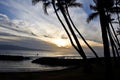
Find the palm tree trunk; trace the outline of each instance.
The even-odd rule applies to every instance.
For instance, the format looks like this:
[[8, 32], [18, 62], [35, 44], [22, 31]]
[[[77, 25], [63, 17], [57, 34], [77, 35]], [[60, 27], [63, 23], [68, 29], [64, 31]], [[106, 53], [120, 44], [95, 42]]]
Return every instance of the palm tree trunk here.
[[[119, 64], [119, 62], [118, 58], [115, 57], [118, 56], [119, 58], [119, 54], [118, 51], [116, 47], [116, 45], [112, 37], [112, 34], [110, 28], [108, 28], [109, 38], [110, 36], [111, 45], [113, 53], [114, 60], [115, 66], [118, 66]], [[116, 54], [117, 52], [117, 56]]]
[[115, 48], [114, 49], [115, 44], [113, 39], [111, 35], [112, 35], [109, 27], [106, 29], [108, 30], [108, 34], [109, 36], [112, 49], [112, 51], [114, 59], [116, 59]]
[[69, 28], [69, 29], [71, 32], [76, 43], [78, 48], [80, 51], [80, 53], [79, 53], [82, 57], [82, 58], [86, 60], [87, 58], [81, 46], [77, 37], [74, 32], [68, 19], [64, 11], [64, 9], [61, 4], [60, 0], [57, 0], [58, 2], [59, 7], [62, 14]]
[[102, 33], [103, 44], [104, 46], [104, 53], [105, 61], [106, 69], [105, 67], [106, 71], [106, 79], [109, 80], [111, 80], [109, 78], [111, 75], [111, 63], [110, 54], [109, 43], [107, 31], [106, 25], [106, 21], [105, 21], [104, 17], [106, 17], [103, 11], [100, 11], [100, 20]]
[[107, 30], [107, 26], [109, 26], [107, 22], [105, 13], [103, 5], [101, 5], [101, 0], [96, 0], [98, 1], [97, 6], [98, 4], [98, 9], [100, 17], [100, 22], [102, 34], [103, 43], [104, 47], [104, 51], [105, 63], [105, 67], [106, 71], [105, 76], [106, 74], [106, 80], [111, 80], [112, 76], [112, 69], [111, 58], [110, 54], [109, 43]]
[[71, 22], [74, 28], [77, 32], [84, 42], [94, 54], [98, 60], [98, 58], [99, 58], [97, 54], [91, 46], [90, 46], [82, 35], [77, 28], [73, 22], [69, 13], [68, 8], [67, 6], [66, 9], [69, 19]]

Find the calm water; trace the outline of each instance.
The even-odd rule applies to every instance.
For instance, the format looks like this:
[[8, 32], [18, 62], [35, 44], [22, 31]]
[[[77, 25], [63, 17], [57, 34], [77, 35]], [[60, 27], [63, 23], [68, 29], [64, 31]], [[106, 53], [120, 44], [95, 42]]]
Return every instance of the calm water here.
[[25, 56], [30, 57], [30, 60], [16, 61], [2, 61], [1, 59], [0, 64], [0, 72], [23, 72], [28, 71], [26, 72], [35, 71], [44, 71], [59, 70], [67, 68], [65, 67], [59, 67], [61, 66], [57, 67], [52, 67], [44, 65], [37, 64], [33, 63], [31, 63], [31, 61], [36, 59], [40, 57], [63, 57], [64, 55], [64, 58], [71, 58], [69, 59], [76, 58], [80, 58], [77, 53], [76, 56], [74, 53], [70, 53], [58, 52], [42, 51], [9, 51], [11, 50], [2, 51], [1, 49], [0, 54], [1, 55], [14, 55]]

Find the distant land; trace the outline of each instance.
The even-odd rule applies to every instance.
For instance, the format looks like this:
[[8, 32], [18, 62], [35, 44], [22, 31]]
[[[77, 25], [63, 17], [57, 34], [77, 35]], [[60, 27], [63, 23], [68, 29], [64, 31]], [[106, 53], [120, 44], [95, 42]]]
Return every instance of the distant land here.
[[0, 45], [0, 50], [33, 50], [42, 51], [40, 50], [44, 51], [45, 50], [39, 49], [34, 49], [23, 47], [12, 45]]

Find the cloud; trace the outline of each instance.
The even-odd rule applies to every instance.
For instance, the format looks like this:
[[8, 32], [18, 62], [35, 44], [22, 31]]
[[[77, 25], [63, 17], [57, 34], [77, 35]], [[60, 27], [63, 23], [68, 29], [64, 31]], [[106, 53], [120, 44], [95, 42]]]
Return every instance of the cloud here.
[[[31, 0], [26, 0], [21, 2], [20, 0], [5, 0], [0, 1], [0, 2], [6, 6], [10, 7], [9, 11], [15, 15], [16, 17], [16, 19], [23, 20], [23, 22], [27, 22], [31, 24], [29, 25], [28, 29], [31, 30], [32, 30], [32, 32], [38, 36], [45, 35], [53, 36], [54, 37], [59, 37], [57, 36], [61, 37], [64, 34], [66, 34], [63, 29], [61, 25], [55, 15], [53, 9], [52, 11], [52, 7], [48, 9], [49, 11], [49, 15], [45, 15], [42, 9], [42, 4], [38, 4], [35, 6], [32, 5]], [[100, 33], [100, 28], [98, 28], [98, 23], [96, 22], [90, 23], [92, 24], [87, 24], [86, 21], [88, 15], [86, 11], [85, 10], [81, 8], [82, 9], [78, 8], [72, 8], [74, 9], [70, 9], [70, 13], [72, 17], [72, 18], [76, 25], [79, 29], [81, 33], [85, 36], [86, 39], [88, 39], [96, 41], [100, 41], [100, 37], [99, 31]], [[80, 0], [83, 5], [87, 4], [91, 1], [85, 0]], [[96, 34], [99, 35], [99, 36], [96, 36]]]
[[0, 21], [1, 21], [5, 20], [3, 21], [8, 22], [9, 20], [8, 16], [4, 15], [5, 14], [0, 14]]
[[[31, 34], [31, 30], [30, 32], [26, 27], [28, 25], [24, 25], [27, 24], [25, 22], [21, 23], [19, 20], [16, 20], [18, 23], [19, 24], [15, 23], [14, 19], [13, 21], [6, 16], [7, 15], [0, 14], [0, 31], [1, 35], [7, 34], [18, 36], [23, 36], [27, 35], [32, 36]], [[22, 25], [20, 24], [24, 24]], [[3, 34], [3, 33], [4, 33], [5, 34]]]
[[[64, 30], [58, 20], [52, 8], [52, 7], [48, 9], [49, 11], [49, 15], [45, 15], [42, 9], [42, 5], [40, 4], [38, 4], [35, 6], [32, 5], [31, 0], [0, 0], [0, 4], [2, 4], [5, 9], [9, 12], [4, 12], [7, 14], [0, 13], [0, 44], [7, 44], [21, 46], [30, 48], [41, 49], [48, 49], [55, 50], [53, 49], [60, 50], [60, 48], [58, 48], [54, 45], [48, 42], [53, 42], [50, 40], [59, 38], [61, 39], [65, 39], [68, 41], [69, 41], [67, 36]], [[100, 42], [101, 42], [101, 32], [98, 21], [93, 21], [89, 24], [87, 24], [86, 20], [88, 16], [88, 15], [91, 11], [88, 8], [90, 7], [85, 5], [90, 3], [88, 2], [91, 2], [91, 0], [77, 0], [84, 4], [83, 8], [72, 8], [68, 10], [70, 10], [70, 14], [76, 26], [79, 30], [81, 33], [90, 44], [90, 45], [94, 47], [95, 50], [99, 53], [103, 53], [101, 43], [97, 43]], [[89, 56], [91, 53], [91, 51], [84, 45], [86, 44], [82, 44], [84, 47], [85, 51], [87, 51], [87, 53], [90, 53]], [[78, 53], [72, 49], [71, 50], [67, 49], [66, 49], [62, 51], [68, 50], [68, 53], [72, 52], [73, 54]], [[60, 17], [61, 15], [63, 22], [64, 20], [64, 19], [60, 13]], [[11, 19], [11, 16], [15, 16], [13, 17]], [[82, 43], [83, 43], [81, 40], [79, 41]], [[66, 51], [65, 54], [67, 53]]]
[[[19, 34], [23, 36], [37, 36], [41, 38], [44, 37], [51, 38], [55, 38], [59, 37], [62, 38], [66, 38], [67, 40], [67, 36], [64, 30], [58, 20], [52, 8], [52, 7], [48, 9], [49, 11], [49, 15], [45, 15], [42, 9], [42, 5], [41, 3], [34, 6], [32, 5], [31, 0], [25, 0], [21, 2], [21, 0], [1, 0], [0, 3], [1, 4], [8, 7], [9, 12], [10, 12], [16, 17], [12, 19], [10, 19], [8, 18], [11, 23], [15, 25], [12, 29], [16, 29], [14, 30], [7, 29], [7, 32], [10, 32], [16, 34], [14, 35], [19, 35]], [[91, 11], [88, 8], [89, 6], [85, 4], [87, 4], [91, 3], [91, 0], [77, 0], [84, 4], [83, 8], [73, 8], [69, 9], [70, 11], [71, 16], [77, 27], [82, 34], [85, 38], [85, 39], [94, 41], [101, 42], [101, 31], [99, 25], [100, 24], [96, 21], [94, 21], [89, 24], [87, 24], [86, 20], [88, 16], [88, 13], [86, 13]], [[85, 7], [87, 6], [87, 8]], [[63, 20], [63, 17], [62, 18]], [[15, 28], [16, 27], [18, 28]], [[16, 30], [18, 31], [15, 31]]]
[[13, 45], [18, 46], [25, 47], [33, 49], [38, 49], [47, 50], [51, 50], [52, 51], [56, 49], [57, 47], [54, 45], [49, 43], [36, 38], [35, 40], [35, 38], [25, 37], [11, 36], [1, 36], [0, 39], [0, 45]]

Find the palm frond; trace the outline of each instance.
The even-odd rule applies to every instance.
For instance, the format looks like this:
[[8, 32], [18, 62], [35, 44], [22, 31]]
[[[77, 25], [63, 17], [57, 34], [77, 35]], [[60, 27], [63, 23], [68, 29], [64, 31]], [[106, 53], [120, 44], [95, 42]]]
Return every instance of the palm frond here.
[[108, 11], [112, 13], [116, 13], [116, 12], [120, 13], [120, 7], [113, 7], [108, 10]]
[[90, 4], [90, 9], [96, 11], [98, 10], [97, 6], [93, 5]]
[[44, 3], [43, 4], [43, 9], [45, 14], [48, 14], [47, 9], [50, 5], [50, 1], [48, 0], [32, 0], [32, 4], [35, 5], [40, 2]]
[[98, 1], [97, 0], [93, 0], [96, 5]]
[[99, 13], [97, 12], [90, 14], [87, 19], [87, 21], [88, 23], [96, 17], [97, 17]]
[[81, 3], [73, 2], [75, 3], [68, 4], [68, 7], [82, 7], [82, 4]]
[[45, 14], [48, 14], [47, 8], [50, 6], [50, 2], [44, 2], [43, 5], [43, 9]]

